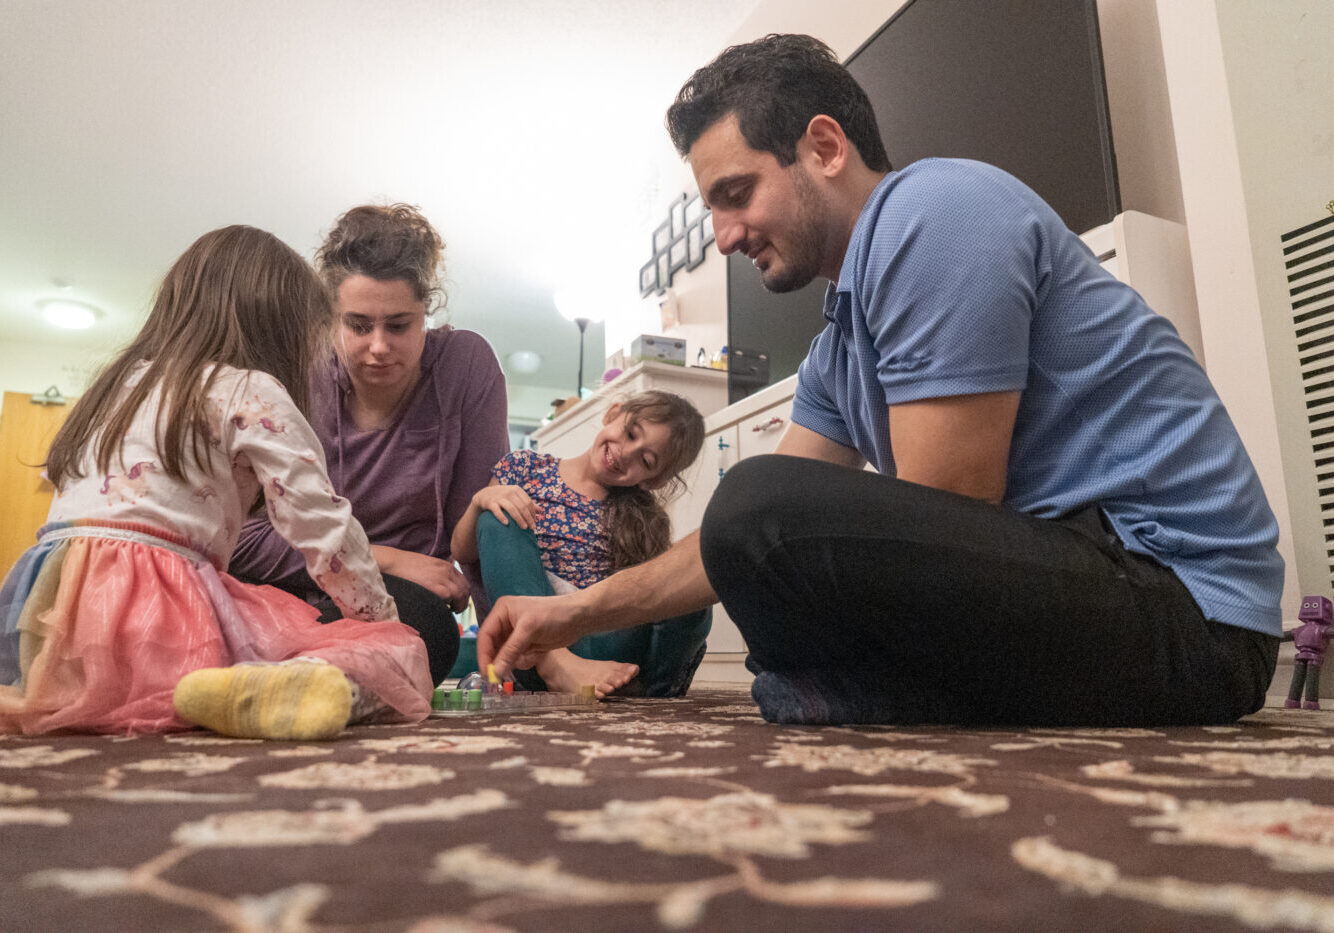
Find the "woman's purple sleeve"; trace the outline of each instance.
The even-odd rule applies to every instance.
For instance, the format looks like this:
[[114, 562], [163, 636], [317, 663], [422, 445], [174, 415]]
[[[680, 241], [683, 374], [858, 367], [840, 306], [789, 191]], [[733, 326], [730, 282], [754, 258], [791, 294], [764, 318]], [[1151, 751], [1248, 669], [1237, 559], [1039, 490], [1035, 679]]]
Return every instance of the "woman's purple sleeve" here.
[[[479, 339], [474, 378], [465, 393], [460, 447], [446, 496], [445, 511], [445, 541], [449, 540], [455, 526], [469, 505], [474, 494], [489, 483], [493, 466], [509, 452], [508, 416], [505, 380], [498, 361], [489, 345]], [[478, 565], [459, 562], [482, 609], [487, 608]]]
[[307, 575], [304, 557], [280, 535], [265, 516], [248, 519], [242, 527], [237, 546], [230, 559], [229, 574], [251, 582], [264, 583], [298, 589], [315, 588], [315, 584]]

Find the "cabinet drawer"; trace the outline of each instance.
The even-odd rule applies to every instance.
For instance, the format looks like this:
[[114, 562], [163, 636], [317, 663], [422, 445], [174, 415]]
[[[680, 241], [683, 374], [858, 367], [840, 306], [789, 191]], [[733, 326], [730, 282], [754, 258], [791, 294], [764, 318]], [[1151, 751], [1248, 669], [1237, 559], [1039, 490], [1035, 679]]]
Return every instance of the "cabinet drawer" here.
[[707, 435], [700, 453], [695, 462], [682, 478], [686, 483], [686, 491], [668, 507], [672, 523], [673, 540], [677, 540], [699, 528], [707, 505], [717, 487], [723, 473], [736, 462], [737, 430], [735, 426], [729, 426]]
[[787, 399], [740, 421], [737, 426], [739, 459], [773, 452], [790, 422], [792, 399]]

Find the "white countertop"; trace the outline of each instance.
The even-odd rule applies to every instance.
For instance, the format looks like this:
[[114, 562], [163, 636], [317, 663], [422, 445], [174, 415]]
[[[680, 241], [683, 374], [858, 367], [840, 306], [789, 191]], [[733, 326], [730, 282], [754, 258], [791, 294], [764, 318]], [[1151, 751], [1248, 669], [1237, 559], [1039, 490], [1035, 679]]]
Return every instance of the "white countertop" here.
[[726, 385], [727, 375], [726, 370], [694, 366], [683, 366], [652, 361], [641, 361], [629, 367], [611, 381], [603, 385], [590, 395], [564, 411], [558, 416], [533, 432], [534, 439], [541, 443], [544, 433], [568, 420], [576, 420], [594, 410], [598, 410], [619, 392], [625, 390], [640, 376], [658, 377], [676, 382], [696, 382], [702, 385]]

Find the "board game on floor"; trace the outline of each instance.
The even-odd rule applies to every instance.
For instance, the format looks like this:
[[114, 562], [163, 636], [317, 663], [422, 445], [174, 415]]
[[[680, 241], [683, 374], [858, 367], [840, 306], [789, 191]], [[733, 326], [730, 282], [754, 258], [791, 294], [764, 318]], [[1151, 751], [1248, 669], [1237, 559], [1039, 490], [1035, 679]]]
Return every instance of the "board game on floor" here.
[[533, 712], [595, 706], [599, 702], [593, 685], [582, 686], [577, 693], [517, 690], [512, 681], [499, 682], [493, 675], [489, 683], [475, 673], [463, 679], [456, 688], [437, 687], [433, 692], [431, 717], [467, 716], [492, 713]]

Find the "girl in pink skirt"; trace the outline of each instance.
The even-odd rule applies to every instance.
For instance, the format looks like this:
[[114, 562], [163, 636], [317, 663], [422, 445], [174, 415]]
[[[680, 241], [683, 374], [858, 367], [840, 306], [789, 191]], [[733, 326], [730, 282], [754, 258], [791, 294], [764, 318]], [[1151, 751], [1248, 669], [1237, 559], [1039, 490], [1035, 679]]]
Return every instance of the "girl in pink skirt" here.
[[[0, 592], [0, 732], [35, 734], [56, 731], [131, 733], [182, 729], [194, 722], [231, 735], [297, 739], [328, 738], [353, 721], [417, 721], [429, 714], [430, 680], [423, 643], [414, 631], [398, 622], [361, 527], [329, 482], [320, 445], [304, 415], [308, 369], [330, 331], [333, 309], [308, 263], [274, 236], [253, 228], [233, 225], [201, 236], [170, 269], [142, 331], [80, 399], [52, 444], [45, 471], [57, 490], [46, 527], [8, 575]], [[346, 619], [321, 625], [315, 609], [281, 589], [241, 584], [224, 572], [245, 516], [262, 501], [277, 530], [304, 554], [310, 575], [340, 605]]]

